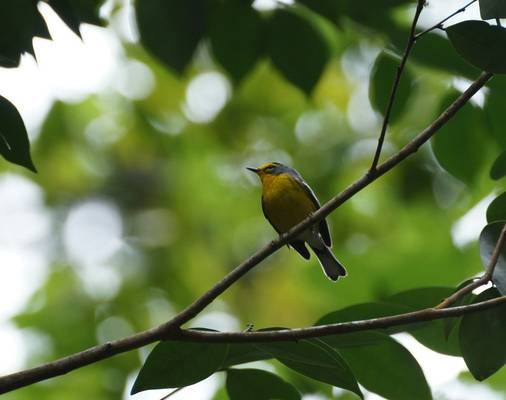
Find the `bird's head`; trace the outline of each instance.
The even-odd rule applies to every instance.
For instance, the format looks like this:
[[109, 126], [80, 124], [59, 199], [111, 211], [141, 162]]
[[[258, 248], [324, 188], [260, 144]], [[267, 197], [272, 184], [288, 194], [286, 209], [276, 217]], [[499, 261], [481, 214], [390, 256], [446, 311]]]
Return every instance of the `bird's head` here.
[[288, 171], [290, 168], [278, 162], [270, 162], [265, 164], [264, 164], [257, 168], [246, 167], [247, 169], [255, 173], [262, 179], [268, 176], [280, 175], [281, 174]]

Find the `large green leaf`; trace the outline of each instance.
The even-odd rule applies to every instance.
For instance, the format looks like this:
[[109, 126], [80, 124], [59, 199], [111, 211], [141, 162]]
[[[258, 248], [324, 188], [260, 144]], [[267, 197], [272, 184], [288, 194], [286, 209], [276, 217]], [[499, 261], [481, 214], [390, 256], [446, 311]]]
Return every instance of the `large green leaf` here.
[[80, 37], [80, 32], [79, 28], [81, 23], [88, 23], [97, 25], [101, 25], [102, 21], [99, 16], [99, 9], [104, 0], [46, 0], [50, 6], [54, 9], [66, 24]]
[[[315, 325], [335, 324], [336, 323], [345, 322], [390, 316], [413, 311], [412, 307], [407, 306], [400, 304], [396, 304], [389, 302], [371, 302], [352, 305], [339, 310], [334, 311], [325, 315], [318, 320]], [[348, 335], [336, 335], [334, 341], [334, 345], [343, 346], [360, 344], [361, 338], [358, 332]], [[404, 326], [400, 327], [393, 327], [386, 330], [391, 333], [403, 331], [407, 328]]]
[[[460, 329], [460, 343], [464, 359], [472, 375], [478, 380], [484, 380], [497, 371], [506, 364], [506, 304], [501, 306], [475, 313], [468, 314], [463, 317]], [[489, 300], [497, 297], [500, 295], [496, 288], [490, 288], [477, 296], [474, 303]]]
[[19, 0], [15, 1], [0, 1], [0, 66], [10, 67], [14, 67], [18, 65], [20, 55], [24, 52], [34, 53], [32, 42], [34, 36], [38, 36], [46, 38], [50, 37], [45, 23], [36, 6], [36, 2], [29, 0]]
[[[434, 153], [438, 161], [443, 168], [457, 178], [469, 184], [473, 183], [475, 179], [479, 174], [487, 161], [488, 139], [486, 135], [486, 120], [482, 109], [468, 102], [452, 119], [449, 123], [442, 127], [438, 133], [434, 136], [431, 142]], [[454, 93], [445, 98], [440, 108], [442, 112], [455, 98], [458, 93]]]
[[506, 46], [506, 29], [502, 27], [489, 24], [483, 21], [465, 21], [446, 28], [446, 32], [451, 42], [459, 54], [469, 63], [483, 70], [498, 74], [506, 74], [506, 56], [504, 49]]
[[270, 20], [270, 24], [268, 44], [268, 53], [273, 63], [286, 79], [301, 89], [309, 95], [318, 81], [331, 54], [332, 45], [326, 28], [319, 17], [306, 10], [281, 8], [277, 10]]
[[256, 361], [268, 359], [272, 358], [271, 354], [258, 348], [257, 346], [250, 344], [245, 343], [243, 344], [235, 343], [231, 343], [228, 350], [227, 355], [223, 363], [222, 367], [225, 368], [235, 365]]
[[[453, 330], [459, 323], [461, 319], [460, 317], [454, 317], [448, 318], [443, 319], [444, 331], [445, 337], [448, 339]], [[475, 296], [471, 292], [464, 295], [457, 299], [450, 307], [456, 307], [469, 304], [473, 301]], [[456, 287], [454, 293], [458, 291], [472, 283], [474, 279], [470, 279], [463, 282]]]
[[491, 19], [502, 18], [506, 17], [506, 2], [503, 0], [479, 0], [481, 19]]
[[5, 98], [0, 95], [0, 154], [7, 160], [11, 162], [25, 167], [34, 172], [37, 172], [31, 159], [30, 150], [30, 146], [26, 129], [22, 119], [19, 113], [13, 104]]
[[227, 369], [226, 389], [230, 400], [269, 400], [273, 399], [282, 400], [296, 400], [301, 399], [300, 393], [296, 390], [294, 386], [281, 379], [276, 375], [266, 371], [255, 369]]
[[[348, 363], [360, 384], [369, 390], [391, 400], [417, 399], [424, 400], [432, 398], [430, 389], [423, 373], [417, 361], [406, 348], [387, 335], [376, 332], [361, 332], [362, 340], [368, 335], [371, 343], [350, 347], [339, 347], [339, 352]], [[332, 340], [322, 339], [330, 344]], [[400, 386], [399, 382], [404, 382]]]
[[330, 346], [319, 340], [314, 339], [310, 340], [302, 340], [295, 342], [278, 342], [255, 344], [258, 348], [271, 354], [282, 363], [293, 370], [313, 379], [338, 387], [352, 391], [362, 398], [362, 394], [359, 388], [356, 380], [349, 366], [339, 353]]
[[209, 36], [214, 56], [217, 60], [231, 76], [235, 82], [238, 82], [249, 72], [264, 53], [265, 49], [265, 23], [258, 11], [257, 11], [249, 5], [241, 2], [228, 2], [219, 7], [215, 7], [212, 12], [209, 23]]
[[154, 55], [177, 73], [182, 73], [190, 61], [199, 42], [203, 37], [205, 29], [205, 8], [206, 2], [202, 0], [145, 0], [136, 2], [136, 8], [137, 20], [142, 44]]
[[[432, 307], [453, 293], [453, 288], [441, 287], [428, 287], [413, 289], [398, 293], [385, 299], [381, 302], [365, 303], [354, 305], [329, 313], [317, 321], [316, 325], [328, 324], [374, 318], [405, 313]], [[413, 335], [419, 342], [436, 351], [451, 355], [460, 355], [457, 332], [451, 332], [449, 338], [445, 333], [444, 321], [438, 320], [397, 326], [379, 331], [393, 333], [406, 331]], [[370, 343], [374, 344], [369, 336], [365, 336], [358, 332], [356, 333], [335, 335], [327, 339], [334, 346], [342, 348]]]
[[495, 180], [501, 179], [502, 177], [506, 176], [506, 151], [500, 154], [494, 162], [490, 171], [490, 177]]
[[164, 341], [157, 344], [155, 348], [152, 350], [141, 369], [132, 388], [131, 394], [150, 389], [173, 388], [177, 388], [190, 385], [198, 382], [208, 377], [221, 368], [227, 353], [228, 346], [224, 344], [194, 343], [189, 342]]
[[[484, 267], [486, 270], [493, 252], [495, 248], [501, 231], [504, 225], [505, 221], [494, 222], [487, 225], [482, 231], [479, 238], [481, 259]], [[506, 246], [503, 246], [495, 267], [492, 280], [502, 294], [506, 296]]]
[[[390, 96], [393, 83], [401, 60], [390, 53], [385, 52], [381, 52], [376, 60], [372, 70], [369, 87], [369, 95], [371, 103], [376, 110], [382, 114], [385, 113]], [[406, 108], [407, 103], [412, 90], [413, 79], [409, 69], [405, 69], [398, 86], [397, 92], [390, 116], [390, 120], [393, 122], [399, 118]]]
[[503, 192], [491, 202], [487, 209], [486, 215], [487, 219], [487, 222], [491, 223], [498, 221], [506, 221], [506, 192]]
[[504, 126], [504, 105], [506, 101], [506, 77], [502, 76], [495, 76], [492, 80], [487, 83], [487, 87], [489, 90], [485, 100], [484, 110], [489, 126], [489, 131], [491, 135], [502, 150], [506, 150], [506, 138]]
[[[452, 330], [448, 337], [446, 328], [443, 320], [435, 320], [407, 326], [407, 331], [418, 341], [427, 347], [435, 351], [445, 354], [459, 356], [460, 352], [457, 330]], [[413, 311], [433, 307], [449, 296], [454, 292], [454, 288], [444, 287], [427, 287], [408, 290], [394, 295], [384, 300], [411, 307]]]

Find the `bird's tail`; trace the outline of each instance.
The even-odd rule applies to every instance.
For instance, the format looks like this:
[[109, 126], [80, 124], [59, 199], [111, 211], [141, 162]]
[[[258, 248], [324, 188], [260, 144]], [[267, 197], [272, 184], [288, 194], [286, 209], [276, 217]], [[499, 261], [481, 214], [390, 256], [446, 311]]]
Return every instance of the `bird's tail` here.
[[337, 281], [339, 277], [343, 277], [347, 275], [347, 272], [345, 268], [335, 257], [328, 247], [324, 245], [320, 248], [315, 246], [309, 245], [312, 249], [317, 257], [323, 269], [326, 276], [333, 281]]

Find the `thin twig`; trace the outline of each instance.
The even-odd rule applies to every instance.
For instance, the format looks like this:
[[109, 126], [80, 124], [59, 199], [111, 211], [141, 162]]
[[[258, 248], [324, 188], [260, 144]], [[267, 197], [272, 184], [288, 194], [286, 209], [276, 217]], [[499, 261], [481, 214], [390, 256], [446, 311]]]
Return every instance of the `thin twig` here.
[[184, 386], [179, 388], [178, 388], [169, 393], [160, 399], [161, 400], [165, 400], [171, 397], [186, 387]]
[[488, 264], [485, 274], [480, 278], [467, 285], [454, 293], [449, 297], [444, 300], [434, 308], [438, 309], [442, 309], [447, 307], [454, 303], [463, 296], [471, 292], [475, 289], [479, 287], [488, 283], [492, 278], [498, 259], [506, 241], [506, 223], [503, 227]]
[[236, 281], [262, 261], [307, 228], [325, 217], [349, 199], [414, 153], [425, 143], [463, 107], [475, 93], [479, 91], [493, 75], [490, 73], [482, 73], [430, 126], [425, 129], [399, 151], [377, 167], [374, 173], [367, 173], [329, 201], [309, 217], [254, 254], [233, 270], [212, 288], [179, 314], [167, 322], [157, 327], [108, 343], [99, 345], [43, 365], [8, 375], [0, 377], [0, 394], [63, 374], [96, 362], [163, 339], [180, 331], [180, 326], [194, 317]]
[[415, 41], [419, 39], [419, 38], [432, 31], [438, 29], [444, 29], [443, 26], [444, 23], [456, 15], [465, 11], [467, 8], [478, 0], [473, 0], [468, 3], [445, 18], [429, 28], [419, 33], [415, 36]]
[[425, 4], [425, 0], [418, 0], [417, 6], [415, 12], [412, 23], [409, 36], [401, 62], [397, 69], [396, 75], [392, 87], [387, 106], [385, 112], [382, 126], [376, 149], [370, 171], [372, 174], [376, 169], [378, 164], [390, 118], [391, 113], [398, 88], [407, 60], [416, 41], [415, 34], [417, 22]]

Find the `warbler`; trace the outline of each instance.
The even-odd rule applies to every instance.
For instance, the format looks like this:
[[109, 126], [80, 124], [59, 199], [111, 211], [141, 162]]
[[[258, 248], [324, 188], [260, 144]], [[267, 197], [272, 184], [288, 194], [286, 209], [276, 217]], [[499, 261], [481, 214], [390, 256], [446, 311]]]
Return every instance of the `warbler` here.
[[[277, 162], [269, 162], [257, 168], [246, 167], [258, 175], [262, 184], [262, 209], [265, 217], [279, 234], [285, 233], [321, 207], [320, 203], [312, 190], [297, 171], [287, 166]], [[335, 281], [340, 277], [344, 277], [347, 273], [344, 267], [334, 256], [330, 250], [331, 244], [330, 232], [326, 220], [322, 219], [318, 223], [299, 234], [295, 239], [289, 242], [289, 246], [295, 249], [306, 260], [310, 258], [310, 254], [305, 244], [307, 243], [316, 255], [325, 274], [330, 280]]]

